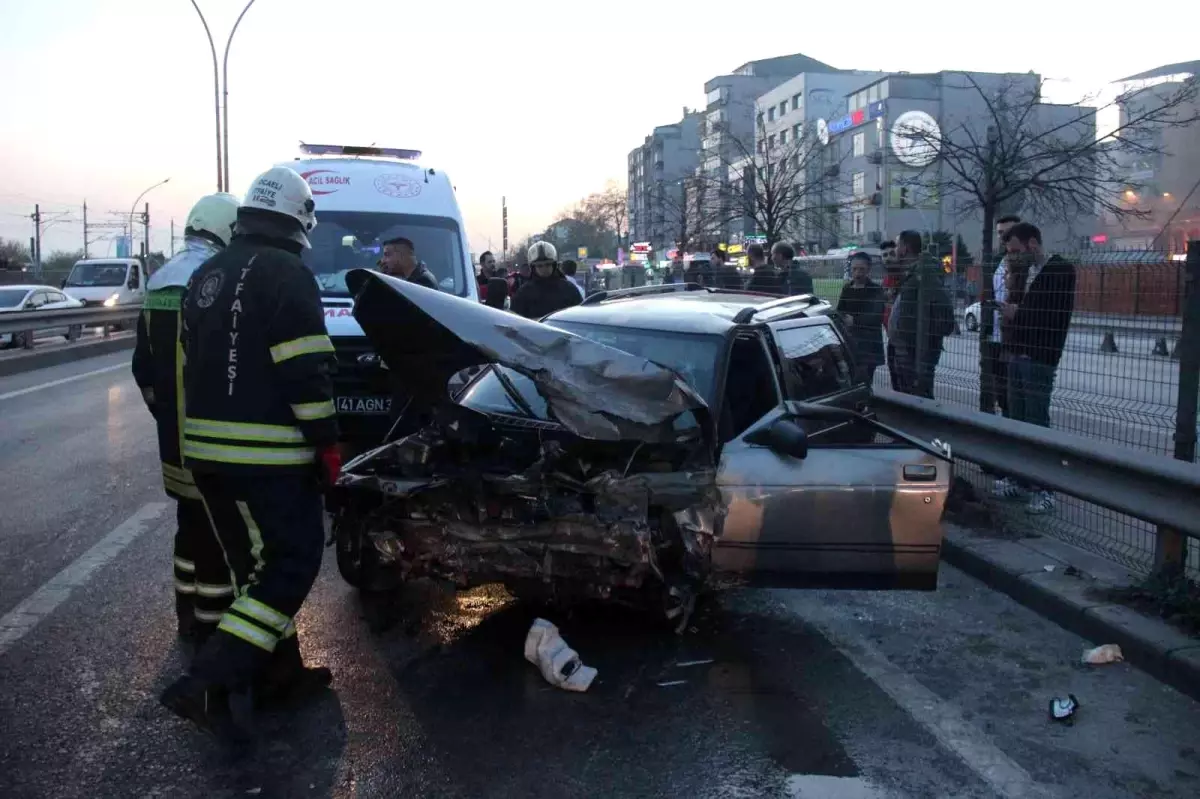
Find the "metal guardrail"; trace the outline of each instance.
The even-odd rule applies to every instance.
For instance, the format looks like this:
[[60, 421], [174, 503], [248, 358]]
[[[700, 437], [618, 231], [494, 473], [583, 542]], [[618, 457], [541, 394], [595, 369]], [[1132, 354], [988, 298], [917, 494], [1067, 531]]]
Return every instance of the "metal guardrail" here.
[[1053, 429], [1044, 428], [960, 407], [887, 390], [876, 390], [874, 406], [881, 421], [923, 439], [939, 439], [950, 444], [953, 457], [983, 466], [998, 474], [1019, 475], [1021, 479], [1200, 539], [1200, 466]]
[[142, 306], [122, 306], [113, 308], [97, 307], [64, 309], [48, 311], [25, 311], [0, 314], [0, 333], [9, 333], [30, 331], [76, 325], [91, 327], [119, 324], [134, 321], [142, 310]]
[[25, 311], [0, 314], [0, 334], [18, 334], [47, 329], [77, 326], [84, 327], [103, 327], [107, 336], [110, 326], [134, 323], [141, 312], [142, 306], [123, 306], [110, 308], [102, 307], [79, 308], [44, 311]]

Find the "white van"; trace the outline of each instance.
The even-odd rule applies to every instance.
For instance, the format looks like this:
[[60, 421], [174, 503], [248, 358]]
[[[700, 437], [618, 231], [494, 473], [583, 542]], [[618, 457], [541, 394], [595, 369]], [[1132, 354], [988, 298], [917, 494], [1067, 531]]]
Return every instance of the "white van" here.
[[110, 258], [106, 259], [87, 259], [78, 261], [61, 285], [67, 295], [82, 302], [87, 306], [119, 307], [124, 306], [140, 306], [144, 300], [147, 274], [140, 260], [133, 258]]
[[312, 246], [301, 256], [317, 278], [323, 299], [327, 329], [335, 347], [339, 366], [335, 381], [336, 403], [343, 440], [367, 446], [380, 442], [390, 427], [391, 387], [388, 374], [352, 315], [353, 301], [344, 281], [347, 271], [357, 268], [377, 268], [384, 241], [404, 236], [414, 244], [417, 258], [431, 270], [443, 291], [478, 302], [478, 291], [467, 236], [453, 186], [445, 173], [416, 163], [420, 152], [388, 148], [306, 144], [301, 147], [304, 156], [284, 165], [303, 175], [313, 191], [318, 225], [308, 235]]

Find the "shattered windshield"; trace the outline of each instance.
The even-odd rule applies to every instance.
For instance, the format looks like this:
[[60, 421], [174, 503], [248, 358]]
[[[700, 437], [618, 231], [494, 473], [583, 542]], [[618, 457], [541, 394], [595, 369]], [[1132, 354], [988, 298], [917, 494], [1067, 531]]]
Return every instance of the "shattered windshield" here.
[[[721, 351], [721, 338], [705, 335], [672, 333], [562, 322], [554, 322], [554, 326], [588, 339], [644, 358], [675, 372], [711, 405], [714, 388], [717, 364]], [[494, 371], [499, 369], [536, 417], [545, 420], [551, 419], [546, 403], [532, 380], [509, 368], [497, 366], [479, 378], [465, 393], [459, 402], [465, 406], [479, 411], [512, 415], [525, 415], [525, 409], [512, 397]], [[686, 420], [677, 420], [676, 427], [695, 424], [689, 414]]]
[[384, 242], [401, 237], [413, 242], [417, 258], [427, 266], [437, 279], [441, 290], [461, 296], [466, 295], [466, 279], [459, 227], [453, 219], [430, 216], [367, 212], [319, 211], [317, 226], [308, 235], [311, 245], [302, 255], [304, 262], [314, 274], [324, 296], [350, 297], [345, 280], [348, 271], [357, 268], [377, 269]]

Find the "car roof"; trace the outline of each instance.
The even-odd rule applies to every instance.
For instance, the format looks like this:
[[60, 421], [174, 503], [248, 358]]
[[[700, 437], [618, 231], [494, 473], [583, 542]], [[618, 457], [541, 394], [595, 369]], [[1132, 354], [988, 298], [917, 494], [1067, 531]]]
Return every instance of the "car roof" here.
[[557, 312], [542, 321], [552, 324], [560, 322], [616, 326], [658, 331], [715, 335], [725, 335], [737, 327], [799, 316], [826, 316], [831, 310], [830, 304], [813, 295], [798, 295], [787, 297], [731, 290], [707, 289], [694, 284], [677, 287], [649, 286], [592, 294], [581, 304]]
[[5, 289], [9, 289], [29, 291], [34, 290], [44, 290], [49, 289], [61, 292], [61, 289], [52, 286], [40, 284], [13, 284], [11, 285], [0, 285], [0, 290]]

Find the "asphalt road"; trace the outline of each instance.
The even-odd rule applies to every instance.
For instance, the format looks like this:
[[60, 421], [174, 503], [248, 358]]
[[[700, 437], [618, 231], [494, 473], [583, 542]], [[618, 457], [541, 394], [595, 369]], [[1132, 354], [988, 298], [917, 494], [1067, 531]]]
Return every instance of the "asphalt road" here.
[[[600, 676], [587, 694], [568, 694], [548, 686], [521, 655], [532, 612], [493, 589], [453, 597], [416, 587], [390, 605], [366, 604], [327, 566], [299, 620], [307, 659], [333, 668], [336, 689], [309, 707], [263, 720], [266, 737], [256, 758], [236, 760], [159, 706], [155, 697], [180, 671], [170, 593], [170, 508], [161, 492], [151, 425], [127, 370], [127, 353], [0, 380], [0, 440], [5, 501], [0, 519], [0, 797], [564, 797], [1031, 797], [1195, 797], [1200, 789], [1200, 706], [1125, 664], [1091, 668], [1076, 665], [1085, 642], [946, 566], [936, 594], [744, 591], [703, 605], [690, 632], [676, 639], [621, 613], [587, 613], [554, 621]], [[1074, 727], [1047, 720], [1050, 697], [1070, 692], [1082, 703]], [[376, 631], [371, 623], [391, 619], [395, 625]]]

